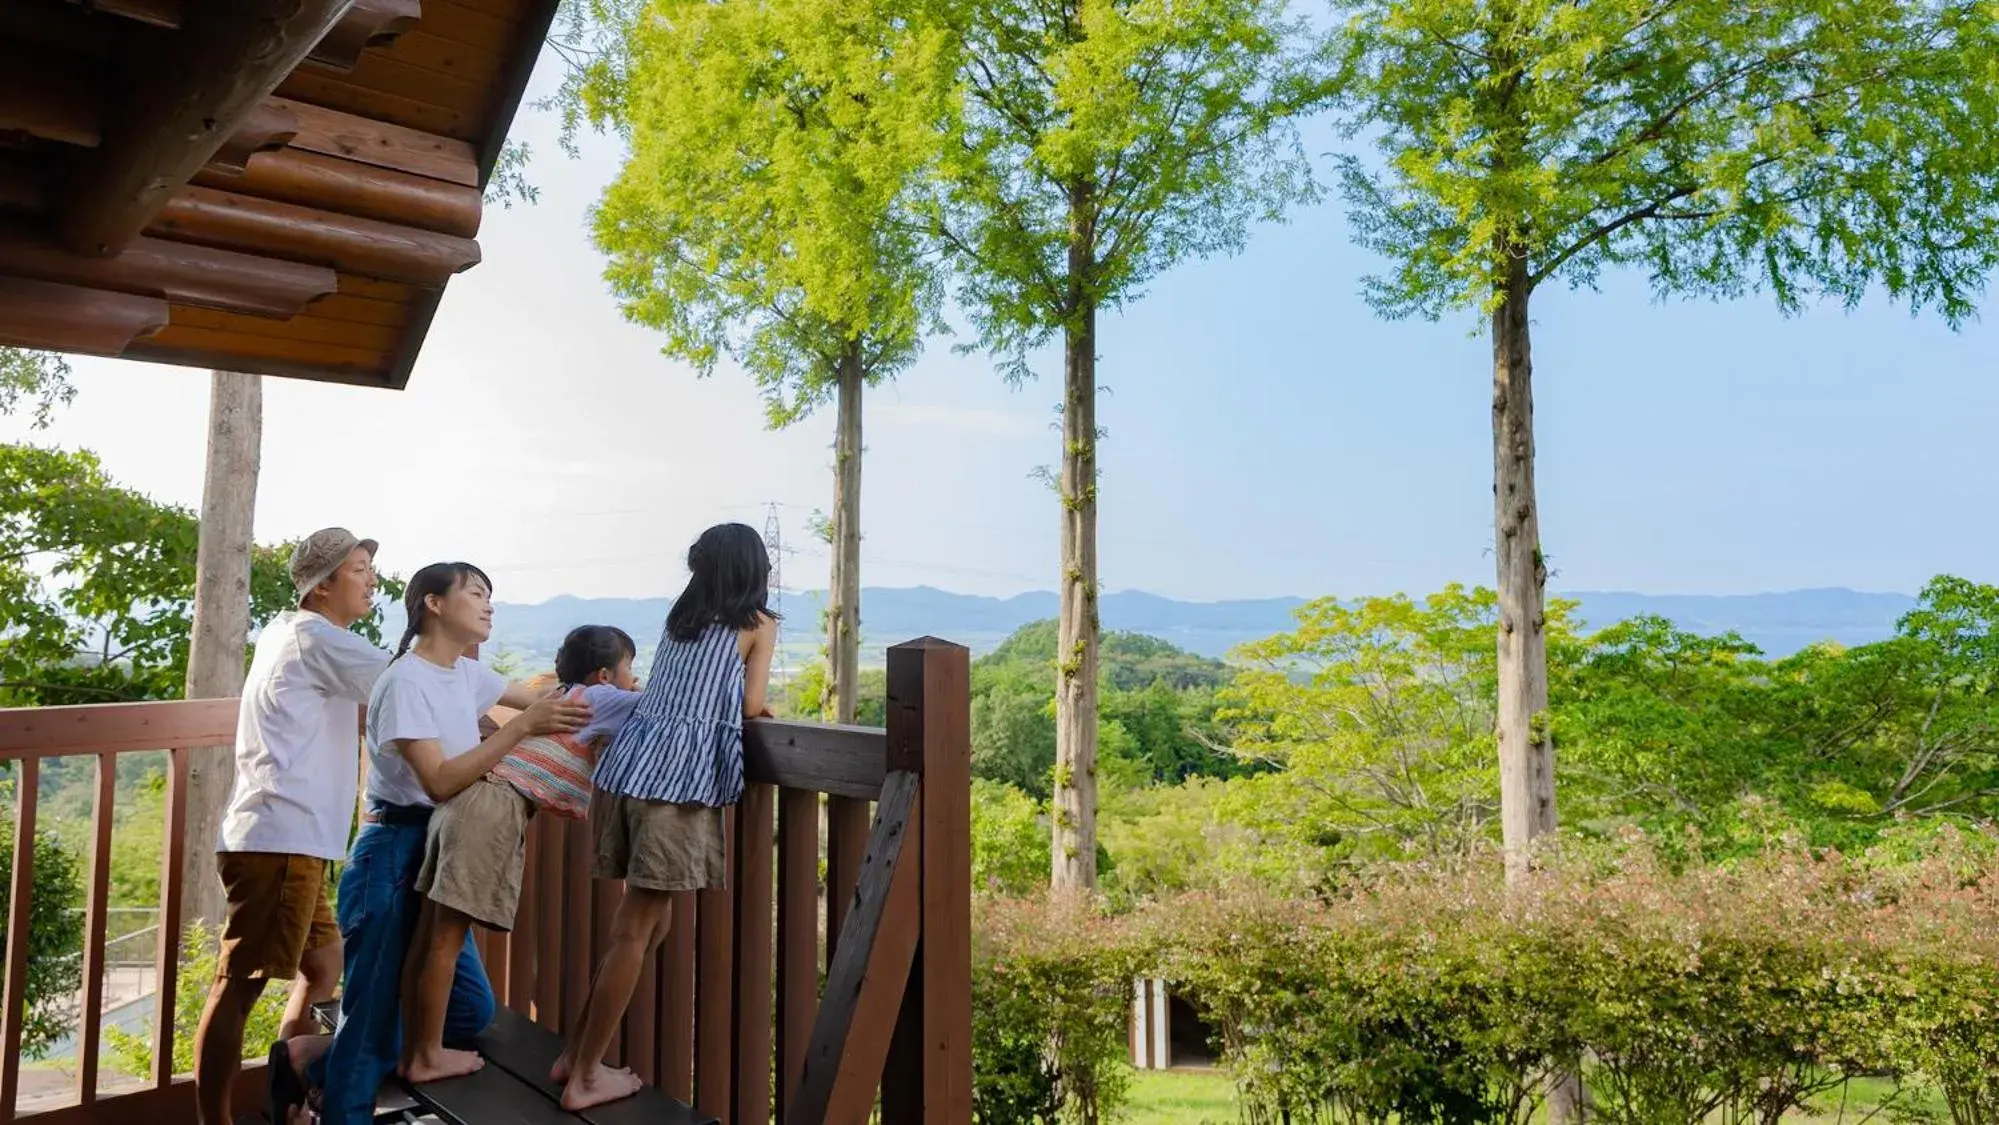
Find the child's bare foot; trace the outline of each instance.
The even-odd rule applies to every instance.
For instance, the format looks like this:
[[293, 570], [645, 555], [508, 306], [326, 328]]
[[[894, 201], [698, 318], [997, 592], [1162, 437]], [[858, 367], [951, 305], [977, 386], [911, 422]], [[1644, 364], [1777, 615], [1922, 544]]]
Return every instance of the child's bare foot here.
[[475, 1052], [439, 1048], [435, 1051], [425, 1051], [415, 1054], [401, 1070], [403, 1077], [413, 1084], [420, 1084], [472, 1074], [483, 1067], [484, 1060]]
[[573, 1067], [569, 1052], [565, 1050], [557, 1059], [551, 1067], [550, 1076], [551, 1083], [560, 1086], [567, 1086]]
[[601, 1064], [590, 1068], [579, 1068], [571, 1076], [560, 1099], [563, 1109], [574, 1112], [634, 1095], [642, 1086], [641, 1080], [630, 1069], [610, 1068]]

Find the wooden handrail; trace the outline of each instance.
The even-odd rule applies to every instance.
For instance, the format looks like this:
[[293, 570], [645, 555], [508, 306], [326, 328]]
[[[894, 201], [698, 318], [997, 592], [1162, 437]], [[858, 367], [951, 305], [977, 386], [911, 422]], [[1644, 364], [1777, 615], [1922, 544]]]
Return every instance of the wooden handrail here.
[[237, 728], [238, 700], [218, 699], [10, 709], [0, 709], [0, 761], [53, 758], [86, 754], [121, 753], [168, 750], [233, 743]]

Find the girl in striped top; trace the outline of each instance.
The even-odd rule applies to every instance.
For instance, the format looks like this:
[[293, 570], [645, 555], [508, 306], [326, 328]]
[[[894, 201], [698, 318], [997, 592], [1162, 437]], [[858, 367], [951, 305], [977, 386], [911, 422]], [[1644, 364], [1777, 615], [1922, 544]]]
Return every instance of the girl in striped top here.
[[551, 1079], [565, 1086], [561, 1104], [572, 1112], [634, 1094], [642, 1083], [630, 1070], [606, 1067], [602, 1060], [631, 1000], [642, 965], [667, 935], [672, 918], [670, 893], [725, 884], [723, 808], [738, 801], [743, 788], [742, 736], [744, 719], [769, 715], [766, 699], [778, 618], [768, 607], [769, 556], [757, 531], [733, 522], [704, 531], [688, 553], [690, 580], [668, 614], [662, 638], [634, 712], [598, 759], [590, 818], [596, 838], [595, 877], [624, 879], [626, 888], [584, 1017], [582, 1030], [553, 1068]]

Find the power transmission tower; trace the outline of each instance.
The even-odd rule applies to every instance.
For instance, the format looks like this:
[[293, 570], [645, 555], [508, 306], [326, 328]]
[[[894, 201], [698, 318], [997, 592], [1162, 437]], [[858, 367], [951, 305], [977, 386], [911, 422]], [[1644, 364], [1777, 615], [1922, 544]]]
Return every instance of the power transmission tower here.
[[784, 556], [778, 503], [772, 502], [767, 505], [766, 525], [763, 535], [771, 564], [770, 583], [772, 606], [778, 616], [778, 630], [773, 653], [773, 679], [781, 683], [789, 681], [783, 646], [783, 595], [782, 562]]

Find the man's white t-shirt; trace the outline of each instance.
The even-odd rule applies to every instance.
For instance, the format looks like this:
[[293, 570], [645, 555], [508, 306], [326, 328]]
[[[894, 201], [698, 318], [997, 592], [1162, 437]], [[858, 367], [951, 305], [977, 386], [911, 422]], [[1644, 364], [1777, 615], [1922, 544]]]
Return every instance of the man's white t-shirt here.
[[409, 806], [434, 805], [396, 744], [405, 740], [429, 739], [438, 742], [445, 758], [454, 758], [476, 748], [481, 741], [478, 719], [496, 705], [508, 686], [507, 679], [477, 661], [461, 657], [453, 667], [443, 667], [412, 653], [396, 660], [378, 680], [368, 704], [367, 743], [371, 761], [366, 794], [370, 802]]
[[344, 856], [354, 814], [359, 758], [359, 709], [389, 661], [389, 654], [360, 636], [309, 610], [283, 611], [261, 630], [241, 697], [236, 745], [236, 778], [218, 838], [217, 851], [295, 854], [336, 861]]

